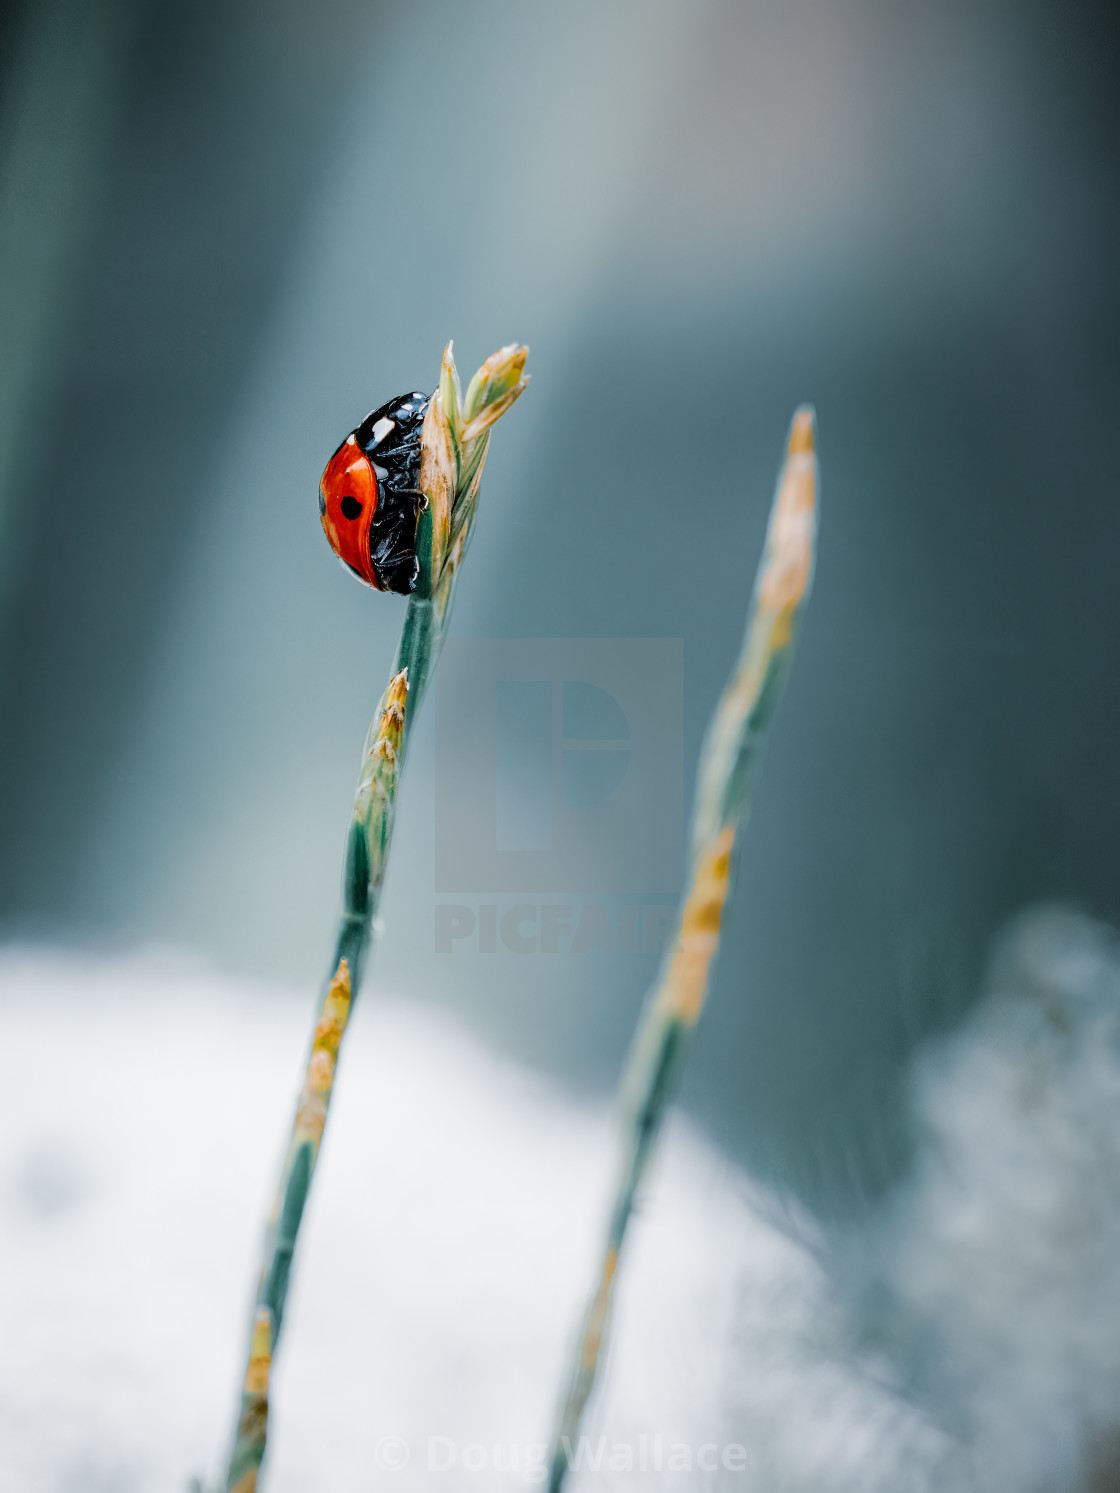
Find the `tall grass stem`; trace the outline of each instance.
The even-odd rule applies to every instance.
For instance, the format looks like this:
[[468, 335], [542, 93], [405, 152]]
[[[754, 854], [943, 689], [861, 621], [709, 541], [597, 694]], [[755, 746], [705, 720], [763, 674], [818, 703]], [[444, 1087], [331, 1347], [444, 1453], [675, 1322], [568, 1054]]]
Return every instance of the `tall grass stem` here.
[[362, 981], [391, 844], [397, 793], [410, 729], [436, 665], [449, 622], [458, 573], [473, 534], [479, 489], [493, 423], [524, 390], [527, 347], [507, 346], [488, 359], [472, 381], [464, 403], [449, 343], [438, 387], [430, 400], [423, 426], [419, 483], [425, 499], [416, 534], [420, 572], [416, 593], [410, 595], [394, 667], [366, 737], [344, 857], [341, 914], [326, 983], [318, 1004], [308, 1058], [275, 1200], [267, 1224], [236, 1431], [226, 1477], [227, 1493], [254, 1493], [267, 1442], [269, 1379], [283, 1324], [294, 1254], [327, 1120], [339, 1054], [353, 1002]]
[[549, 1493], [560, 1493], [576, 1447], [584, 1411], [596, 1381], [623, 1246], [637, 1194], [648, 1167], [662, 1119], [674, 1093], [690, 1038], [704, 1006], [711, 966], [719, 946], [721, 919], [731, 888], [738, 835], [747, 818], [760, 753], [790, 666], [798, 621], [810, 590], [815, 554], [819, 480], [813, 411], [806, 405], [793, 418], [770, 515], [764, 551], [756, 579], [742, 650], [710, 723], [699, 766], [686, 888], [675, 933], [639, 1021], [620, 1089], [621, 1131], [617, 1178], [600, 1265], [578, 1334], [553, 1441], [549, 1472]]

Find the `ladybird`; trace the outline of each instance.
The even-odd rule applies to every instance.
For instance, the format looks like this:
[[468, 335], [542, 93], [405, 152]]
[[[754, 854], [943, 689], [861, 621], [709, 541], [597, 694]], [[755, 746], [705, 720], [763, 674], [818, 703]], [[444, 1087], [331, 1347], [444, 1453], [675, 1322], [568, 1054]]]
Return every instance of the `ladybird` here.
[[338, 447], [326, 465], [319, 488], [320, 521], [332, 549], [351, 573], [375, 589], [409, 595], [415, 589], [420, 567], [415, 548], [418, 515], [425, 500], [417, 485], [420, 471], [422, 426], [431, 396], [414, 391], [399, 397], [371, 412]]

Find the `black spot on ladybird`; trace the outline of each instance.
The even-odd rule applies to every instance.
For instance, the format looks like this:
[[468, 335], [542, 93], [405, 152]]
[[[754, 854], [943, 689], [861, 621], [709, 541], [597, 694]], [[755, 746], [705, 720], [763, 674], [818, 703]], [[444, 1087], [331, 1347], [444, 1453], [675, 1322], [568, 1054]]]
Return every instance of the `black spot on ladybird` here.
[[362, 505], [353, 495], [344, 495], [340, 502], [340, 508], [343, 516], [349, 520], [356, 520], [362, 514]]

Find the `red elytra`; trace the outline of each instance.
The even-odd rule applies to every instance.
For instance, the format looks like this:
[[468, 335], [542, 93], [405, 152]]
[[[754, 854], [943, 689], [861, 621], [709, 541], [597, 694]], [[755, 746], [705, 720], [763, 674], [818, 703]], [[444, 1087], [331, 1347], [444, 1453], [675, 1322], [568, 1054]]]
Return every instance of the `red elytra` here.
[[351, 434], [331, 458], [324, 471], [320, 485], [320, 510], [321, 524], [332, 549], [360, 578], [379, 590], [370, 555], [369, 532], [380, 499], [377, 478], [369, 459]]

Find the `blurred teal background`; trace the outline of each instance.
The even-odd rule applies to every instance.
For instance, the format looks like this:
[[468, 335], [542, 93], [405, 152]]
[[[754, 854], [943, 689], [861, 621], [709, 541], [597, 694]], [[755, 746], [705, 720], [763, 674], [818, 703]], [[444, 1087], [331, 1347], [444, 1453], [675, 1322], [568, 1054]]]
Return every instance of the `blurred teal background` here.
[[[828, 1203], [847, 1204], [892, 1175], [906, 1142], [893, 1110], [901, 1061], [925, 1032], [952, 1021], [970, 1001], [990, 933], [1025, 901], [1056, 896], [1120, 917], [1117, 646], [1118, 154], [1120, 31], [1113, 7], [1084, 3], [822, 0], [372, 4], [246, 0], [23, 0], [0, 18], [0, 883], [3, 935], [102, 946], [171, 941], [225, 968], [313, 988], [330, 944], [342, 841], [363, 733], [389, 665], [404, 606], [346, 580], [321, 539], [314, 495], [324, 458], [367, 410], [401, 390], [431, 387], [449, 335], [466, 372], [503, 341], [528, 341], [533, 385], [494, 439], [478, 531], [453, 624], [461, 637], [684, 639], [684, 780], [690, 784], [703, 726], [737, 647], [785, 427], [797, 401], [817, 404], [825, 494], [818, 584], [747, 840], [732, 924], [684, 1098], [712, 1133], [759, 1168]], [[611, 1084], [655, 959], [650, 953], [521, 959], [434, 951], [434, 698], [415, 736], [368, 998], [381, 986], [438, 1004], [568, 1085]], [[587, 836], [588, 868], [612, 848]]]

